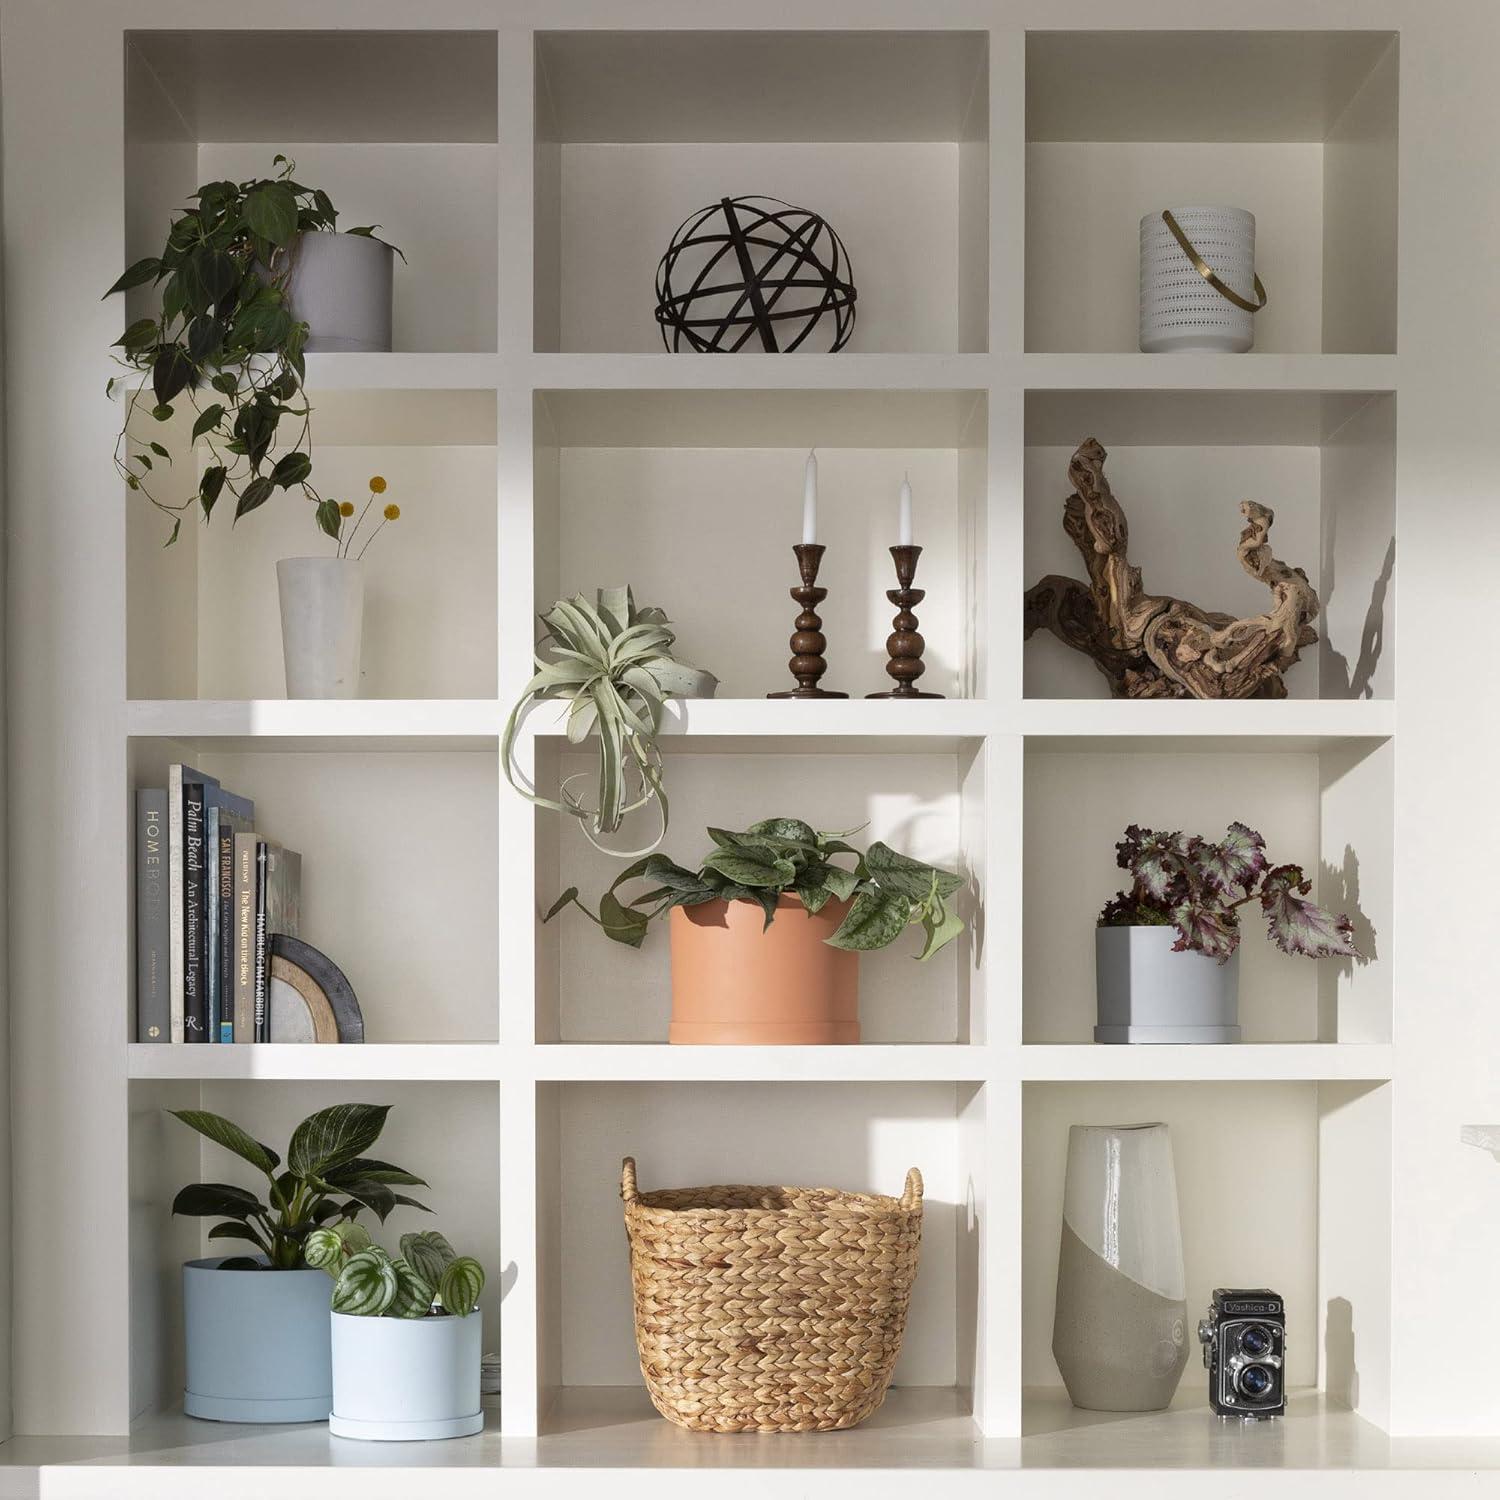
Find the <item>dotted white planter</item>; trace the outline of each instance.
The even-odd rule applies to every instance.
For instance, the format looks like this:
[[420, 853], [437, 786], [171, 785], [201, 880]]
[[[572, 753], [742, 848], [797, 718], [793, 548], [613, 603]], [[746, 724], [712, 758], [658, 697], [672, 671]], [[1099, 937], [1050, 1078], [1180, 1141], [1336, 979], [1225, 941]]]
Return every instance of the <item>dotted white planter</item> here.
[[482, 1316], [476, 1311], [462, 1318], [448, 1316], [413, 1319], [352, 1316], [330, 1312], [333, 1380], [333, 1409], [328, 1426], [334, 1436], [381, 1441], [429, 1440], [465, 1436], [481, 1431], [484, 1421], [480, 1395]]
[[[1253, 314], [1234, 304], [1204, 278], [1183, 249], [1158, 210], [1140, 220], [1140, 295], [1139, 342], [1142, 352], [1200, 351], [1247, 352], [1254, 346]], [[1199, 256], [1227, 286], [1247, 300], [1255, 301], [1255, 218], [1250, 212], [1233, 207], [1189, 206], [1170, 210]]]

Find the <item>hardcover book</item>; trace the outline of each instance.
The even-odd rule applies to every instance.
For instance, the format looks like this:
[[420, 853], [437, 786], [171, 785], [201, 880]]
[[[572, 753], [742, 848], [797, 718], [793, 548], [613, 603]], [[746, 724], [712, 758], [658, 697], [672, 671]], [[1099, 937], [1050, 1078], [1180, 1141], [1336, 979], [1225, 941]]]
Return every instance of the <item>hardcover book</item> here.
[[208, 1041], [207, 987], [204, 961], [206, 919], [205, 898], [207, 890], [205, 875], [206, 858], [205, 789], [202, 783], [185, 781], [183, 791], [184, 815], [184, 898], [183, 913], [184, 975], [184, 1030], [187, 1043], [204, 1043]]
[[136, 791], [136, 858], [136, 1039], [141, 1042], [164, 1043], [170, 1040], [169, 955], [166, 854], [167, 846], [167, 790], [163, 788]]
[[271, 841], [259, 840], [257, 846], [254, 1015], [256, 1041], [270, 1041], [270, 938], [274, 935], [299, 936], [301, 856]]
[[167, 807], [167, 911], [169, 931], [168, 995], [169, 999], [169, 1032], [171, 1041], [180, 1042], [186, 1039], [185, 1012], [185, 894], [184, 787], [191, 784], [218, 787], [217, 780], [180, 763], [173, 763], [168, 770]]
[[206, 918], [205, 967], [207, 990], [208, 1042], [232, 1041], [233, 1009], [233, 990], [224, 986], [225, 956], [233, 923], [227, 917], [232, 908], [226, 897], [226, 874], [232, 867], [233, 832], [247, 830], [253, 825], [254, 803], [221, 788], [206, 790]]
[[237, 1043], [251, 1043], [256, 1039], [254, 1012], [257, 849], [259, 841], [255, 832], [235, 832], [233, 840], [233, 977], [232, 994], [233, 1040]]

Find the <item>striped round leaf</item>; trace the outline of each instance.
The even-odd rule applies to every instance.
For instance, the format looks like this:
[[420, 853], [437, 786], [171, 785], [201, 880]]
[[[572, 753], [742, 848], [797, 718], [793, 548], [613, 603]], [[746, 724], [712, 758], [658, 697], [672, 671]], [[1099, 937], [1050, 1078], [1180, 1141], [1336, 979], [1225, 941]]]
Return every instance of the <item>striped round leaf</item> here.
[[438, 1286], [438, 1295], [445, 1310], [457, 1316], [466, 1316], [475, 1308], [485, 1282], [485, 1275], [481, 1266], [473, 1257], [463, 1256], [452, 1261], [444, 1272]]
[[331, 1228], [318, 1228], [308, 1234], [303, 1245], [303, 1259], [306, 1266], [313, 1269], [323, 1269], [336, 1277], [346, 1255], [344, 1240]]
[[424, 1279], [401, 1257], [391, 1262], [398, 1281], [397, 1295], [388, 1310], [389, 1315], [402, 1318], [420, 1318], [426, 1316], [431, 1309], [434, 1298], [433, 1286]]
[[330, 1226], [331, 1231], [339, 1237], [347, 1251], [352, 1254], [372, 1247], [373, 1241], [368, 1230], [361, 1224], [353, 1220], [341, 1220]]
[[335, 1284], [331, 1300], [331, 1309], [335, 1312], [353, 1316], [380, 1316], [392, 1305], [398, 1293], [398, 1277], [390, 1258], [380, 1249], [372, 1247], [353, 1256], [344, 1267]]
[[433, 1286], [437, 1286], [449, 1264], [455, 1259], [455, 1250], [438, 1230], [423, 1230], [402, 1235], [400, 1239], [401, 1255], [423, 1279]]

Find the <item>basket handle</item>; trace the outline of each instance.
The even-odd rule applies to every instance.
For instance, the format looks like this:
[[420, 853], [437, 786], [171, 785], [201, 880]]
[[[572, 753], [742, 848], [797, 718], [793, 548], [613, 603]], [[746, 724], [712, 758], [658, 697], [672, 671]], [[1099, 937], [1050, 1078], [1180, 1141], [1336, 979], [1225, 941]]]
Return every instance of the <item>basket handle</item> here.
[[1268, 296], [1258, 275], [1254, 275], [1254, 290], [1259, 300], [1253, 303], [1236, 292], [1221, 279], [1199, 254], [1180, 226], [1170, 210], [1162, 210], [1161, 218], [1193, 266], [1206, 281], [1227, 300], [1238, 308], [1253, 314], [1262, 309], [1267, 304]]
[[921, 1172], [913, 1166], [907, 1173], [903, 1193], [899, 1203], [902, 1209], [909, 1212], [921, 1206], [924, 1188]]
[[622, 1162], [620, 1195], [627, 1204], [633, 1204], [637, 1202], [639, 1197], [637, 1185], [636, 1163], [633, 1157], [625, 1157]]

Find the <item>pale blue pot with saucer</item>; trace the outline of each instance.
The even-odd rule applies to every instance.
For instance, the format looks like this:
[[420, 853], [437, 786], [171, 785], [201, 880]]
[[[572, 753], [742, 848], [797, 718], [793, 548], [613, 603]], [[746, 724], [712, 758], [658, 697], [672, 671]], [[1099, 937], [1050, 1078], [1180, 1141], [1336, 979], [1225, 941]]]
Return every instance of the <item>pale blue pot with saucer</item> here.
[[482, 1316], [477, 1310], [464, 1317], [438, 1316], [411, 1318], [357, 1316], [333, 1312], [323, 1315], [332, 1329], [334, 1408], [328, 1424], [334, 1436], [379, 1441], [430, 1440], [466, 1436], [479, 1432], [484, 1424], [480, 1387]]
[[325, 1421], [332, 1410], [332, 1372], [328, 1305], [331, 1281], [322, 1270], [220, 1270], [223, 1256], [185, 1262], [183, 1272], [186, 1372], [184, 1411], [191, 1416], [229, 1422], [276, 1423]]

